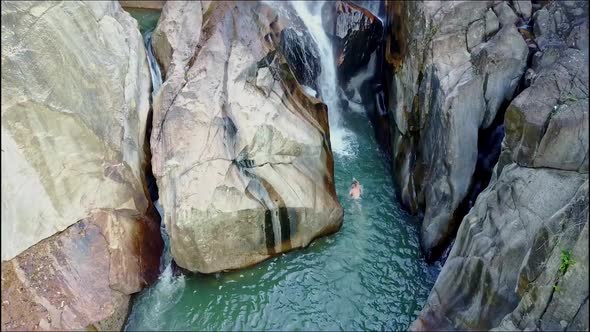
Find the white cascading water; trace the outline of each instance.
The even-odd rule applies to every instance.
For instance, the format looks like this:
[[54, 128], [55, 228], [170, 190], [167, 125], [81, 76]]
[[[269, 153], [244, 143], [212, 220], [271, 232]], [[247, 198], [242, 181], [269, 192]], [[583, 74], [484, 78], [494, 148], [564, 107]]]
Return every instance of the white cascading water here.
[[[164, 211], [158, 199], [154, 204], [161, 218], [161, 225], [160, 229], [162, 238], [164, 242], [164, 247], [160, 261], [160, 287], [155, 288], [157, 292], [161, 292], [163, 300], [158, 302], [154, 310], [157, 312], [164, 312], [173, 306], [177, 297], [178, 299], [178, 292], [184, 288], [184, 275], [178, 278], [174, 278], [172, 268], [172, 257], [170, 251], [169, 237], [165, 228], [164, 217]], [[160, 68], [154, 54], [151, 42], [152, 40], [152, 31], [145, 33], [144, 42], [146, 47], [148, 60], [152, 83], [152, 101], [162, 85], [162, 78]]]
[[154, 55], [153, 51], [152, 44], [151, 45], [153, 31], [150, 31], [145, 34], [144, 39], [144, 43], [146, 47], [147, 53], [148, 62], [150, 70], [152, 85], [152, 100], [162, 84], [162, 78], [160, 68], [158, 63]]
[[322, 99], [328, 108], [331, 145], [333, 152], [341, 156], [352, 156], [356, 154], [356, 141], [354, 135], [344, 127], [342, 122], [339, 91], [335, 59], [331, 42], [323, 28], [321, 10], [325, 1], [316, 1], [312, 2], [292, 0], [291, 3], [298, 15], [302, 20], [318, 47], [322, 71], [319, 78], [318, 86]]
[[[153, 31], [148, 31], [144, 37], [144, 42], [147, 52], [146, 54], [148, 61], [152, 85], [152, 102], [162, 83], [162, 79], [159, 65], [154, 55], [152, 44], [152, 37]], [[171, 256], [169, 250], [169, 240], [168, 235], [165, 229], [164, 219], [164, 211], [160, 204], [159, 200], [155, 200], [154, 204], [161, 218], [161, 233], [164, 243], [165, 248], [160, 261], [160, 272], [171, 272]]]
[[369, 62], [366, 67], [361, 70], [355, 75], [351, 77], [346, 87], [346, 91], [352, 94], [351, 98], [346, 97], [345, 93], [342, 94], [347, 101], [349, 106], [349, 110], [359, 113], [364, 113], [365, 109], [360, 92], [363, 85], [366, 82], [376, 76], [376, 52], [372, 52]]

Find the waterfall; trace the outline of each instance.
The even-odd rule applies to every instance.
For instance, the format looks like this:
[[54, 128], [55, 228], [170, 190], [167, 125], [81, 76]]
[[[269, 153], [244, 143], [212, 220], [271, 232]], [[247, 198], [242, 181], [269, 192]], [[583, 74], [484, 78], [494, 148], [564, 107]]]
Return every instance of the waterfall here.
[[[172, 264], [171, 266], [172, 259], [170, 251], [169, 237], [165, 228], [164, 215], [164, 211], [158, 198], [154, 203], [154, 204], [161, 218], [160, 229], [161, 235], [164, 242], [164, 247], [162, 255], [160, 259], [160, 265], [161, 279], [168, 279], [172, 277]], [[153, 30], [145, 33], [144, 40], [145, 46], [147, 51], [146, 55], [148, 60], [152, 84], [151, 102], [153, 102], [155, 96], [162, 84], [162, 78], [159, 65], [154, 55], [152, 44], [152, 38]]]
[[312, 2], [292, 0], [291, 4], [307, 28], [318, 47], [322, 71], [319, 78], [318, 87], [322, 99], [328, 108], [331, 143], [332, 151], [338, 155], [350, 157], [356, 155], [356, 141], [354, 135], [343, 126], [343, 120], [340, 113], [342, 110], [340, 100], [339, 87], [336, 69], [336, 63], [331, 42], [323, 28], [321, 9], [326, 1], [318, 1]]
[[160, 272], [172, 272], [171, 268], [172, 256], [171, 258], [170, 248], [169, 237], [165, 228], [164, 217], [164, 211], [158, 199], [154, 203], [155, 206], [161, 218], [160, 231], [162, 239], [164, 243], [164, 247], [160, 261]]
[[152, 85], [152, 100], [162, 84], [162, 78], [160, 68], [158, 63], [154, 55], [151, 40], [152, 42], [152, 38], [153, 30], [145, 33], [144, 39], [144, 43], [147, 51], [147, 56], [150, 70]]

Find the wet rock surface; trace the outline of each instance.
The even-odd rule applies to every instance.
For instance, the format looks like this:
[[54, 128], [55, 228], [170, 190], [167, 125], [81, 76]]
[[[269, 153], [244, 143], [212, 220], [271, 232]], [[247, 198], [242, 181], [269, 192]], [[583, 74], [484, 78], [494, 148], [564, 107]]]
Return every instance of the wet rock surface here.
[[478, 197], [475, 205], [461, 223], [454, 245], [424, 308], [412, 326], [413, 330], [450, 329], [536, 330], [588, 330], [588, 222], [589, 217], [588, 146], [588, 4], [584, 2], [553, 2], [533, 14], [535, 37], [539, 50], [534, 56], [530, 86], [517, 96], [508, 107], [504, 121], [506, 132], [500, 157], [489, 185]]
[[324, 21], [324, 27], [332, 38], [335, 46], [335, 52], [336, 60], [341, 81], [345, 83], [352, 78], [352, 76], [367, 65], [370, 59], [371, 55], [381, 43], [383, 36], [383, 24], [379, 18], [373, 13], [361, 5], [356, 4], [350, 1], [335, 1], [333, 2], [327, 2], [323, 10], [329, 18]]
[[[335, 195], [327, 113], [325, 105], [303, 91], [301, 84], [314, 78], [302, 75], [301, 62], [315, 63], [313, 50], [299, 48], [305, 41], [297, 25], [290, 25], [288, 17], [266, 4], [249, 2], [211, 2], [206, 10], [200, 2], [167, 2], [154, 37], [154, 48], [159, 61], [167, 68], [165, 80], [154, 102], [154, 128], [151, 139], [153, 156], [152, 163], [160, 192], [160, 201], [165, 211], [166, 227], [170, 235], [172, 255], [178, 265], [188, 270], [208, 273], [228, 269], [235, 269], [259, 262], [277, 253], [305, 246], [315, 237], [337, 231], [341, 224], [342, 210]], [[167, 25], [185, 22], [181, 30]]]
[[280, 42], [278, 48], [288, 64], [291, 64], [291, 68], [299, 83], [308, 86], [317, 91], [318, 91], [317, 82], [319, 76], [321, 72], [321, 66], [318, 51], [316, 45], [311, 36], [307, 31], [299, 32], [291, 28], [286, 28], [280, 31]]

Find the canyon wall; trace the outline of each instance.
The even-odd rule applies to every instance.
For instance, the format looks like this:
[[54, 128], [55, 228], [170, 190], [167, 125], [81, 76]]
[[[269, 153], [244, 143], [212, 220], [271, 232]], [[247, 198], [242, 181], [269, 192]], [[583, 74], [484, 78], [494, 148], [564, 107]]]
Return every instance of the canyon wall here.
[[[490, 184], [478, 197], [473, 207], [463, 219], [451, 251], [424, 308], [410, 329], [417, 330], [449, 329], [506, 330], [588, 330], [588, 189], [588, 149], [589, 145], [588, 118], [588, 2], [556, 1], [533, 13], [535, 52], [525, 78], [525, 89], [509, 103], [504, 120], [506, 131], [499, 160], [494, 170]], [[506, 80], [491, 84], [489, 77], [486, 87], [507, 87], [511, 77], [495, 72]], [[473, 91], [464, 97], [477, 101], [478, 91]], [[425, 175], [421, 182], [428, 181], [426, 187], [436, 185]], [[418, 125], [420, 137], [429, 135]], [[438, 139], [447, 140], [448, 136], [439, 132]], [[512, 48], [519, 47], [520, 41], [513, 41]], [[473, 18], [473, 10], [462, 14]], [[430, 201], [425, 194], [426, 210]], [[450, 196], [436, 196], [447, 201]], [[512, 54], [506, 48], [501, 54]], [[485, 97], [487, 104], [494, 100]], [[426, 231], [430, 222], [425, 219]], [[464, 141], [463, 149], [470, 144]], [[503, 2], [496, 7], [508, 5]]]
[[436, 259], [450, 242], [460, 221], [455, 215], [457, 209], [468, 193], [477, 162], [479, 130], [491, 125], [505, 102], [511, 100], [526, 68], [528, 49], [527, 44], [516, 28], [517, 16], [506, 3], [492, 1], [428, 2], [387, 2], [387, 15], [390, 23], [385, 46], [385, 57], [391, 71], [387, 84], [394, 177], [399, 198], [404, 206], [412, 212], [422, 214], [421, 247], [428, 259]]

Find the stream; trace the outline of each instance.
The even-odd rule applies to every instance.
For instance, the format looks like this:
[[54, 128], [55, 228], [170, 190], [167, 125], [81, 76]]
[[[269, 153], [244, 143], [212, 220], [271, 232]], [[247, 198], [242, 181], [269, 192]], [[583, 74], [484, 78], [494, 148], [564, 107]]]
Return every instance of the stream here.
[[[407, 214], [397, 202], [392, 179], [376, 140], [369, 120], [361, 105], [341, 102], [342, 94], [336, 88], [334, 68], [326, 68], [334, 65], [333, 57], [327, 59], [324, 52], [331, 54], [331, 46], [319, 51], [322, 56], [322, 75], [319, 90], [330, 110], [331, 142], [334, 152], [336, 190], [344, 211], [344, 222], [339, 232], [312, 242], [309, 247], [282, 254], [249, 268], [237, 271], [211, 274], [173, 275], [170, 268], [166, 268], [156, 283], [136, 295], [125, 328], [130, 331], [135, 330], [404, 330], [414, 320], [425, 302], [439, 271], [439, 267], [426, 265], [420, 253], [418, 220]], [[307, 4], [295, 2], [294, 6], [316, 41], [321, 44], [325, 34], [312, 27], [314, 16]], [[359, 180], [364, 190], [362, 199], [356, 201], [348, 198], [348, 190], [353, 177]], [[371, 76], [370, 68], [356, 75], [362, 78]], [[143, 29], [147, 41], [148, 29]]]

